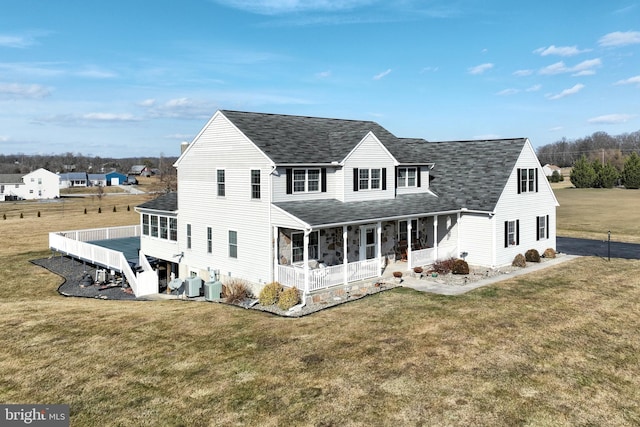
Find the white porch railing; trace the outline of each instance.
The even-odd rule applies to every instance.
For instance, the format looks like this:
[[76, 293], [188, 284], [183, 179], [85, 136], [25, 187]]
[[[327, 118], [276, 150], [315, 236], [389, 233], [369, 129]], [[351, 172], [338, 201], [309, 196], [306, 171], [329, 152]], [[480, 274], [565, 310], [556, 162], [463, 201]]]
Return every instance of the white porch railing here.
[[113, 269], [122, 273], [136, 296], [141, 296], [156, 293], [158, 288], [157, 274], [151, 267], [142, 253], [138, 256], [145, 259], [141, 264], [143, 273], [134, 273], [122, 252], [117, 251], [89, 243], [86, 241], [101, 240], [139, 236], [140, 226], [129, 226], [127, 227], [116, 227], [109, 229], [81, 230], [49, 233], [49, 247], [54, 250], [85, 260], [91, 263]]
[[426, 248], [428, 249], [415, 250], [411, 251], [411, 266], [415, 267], [416, 266], [422, 266], [431, 264], [435, 261], [435, 257], [436, 249], [434, 248]]
[[[312, 269], [309, 270], [309, 292], [327, 288], [345, 283], [344, 263], [338, 265]], [[380, 261], [376, 258], [367, 260], [349, 263], [347, 265], [347, 272], [346, 276], [347, 282], [350, 282], [372, 278], [380, 276]], [[294, 286], [303, 291], [305, 288], [305, 276], [303, 266], [278, 265], [278, 281], [285, 286]]]

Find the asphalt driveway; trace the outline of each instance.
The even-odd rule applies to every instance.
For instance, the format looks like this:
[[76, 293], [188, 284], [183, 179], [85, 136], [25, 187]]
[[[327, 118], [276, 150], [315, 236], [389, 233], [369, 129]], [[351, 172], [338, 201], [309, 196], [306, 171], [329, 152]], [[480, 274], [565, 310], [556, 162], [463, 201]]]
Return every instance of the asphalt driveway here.
[[572, 255], [589, 256], [598, 256], [604, 258], [640, 259], [640, 244], [626, 243], [610, 241], [610, 245], [607, 240], [596, 240], [562, 237], [557, 237], [556, 242], [556, 251]]

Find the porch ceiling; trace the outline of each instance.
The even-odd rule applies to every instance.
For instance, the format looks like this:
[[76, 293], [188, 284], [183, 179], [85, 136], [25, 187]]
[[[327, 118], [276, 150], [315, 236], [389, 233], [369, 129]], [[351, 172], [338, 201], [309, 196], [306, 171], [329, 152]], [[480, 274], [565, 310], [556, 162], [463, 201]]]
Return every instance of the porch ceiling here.
[[455, 201], [442, 199], [430, 194], [399, 195], [396, 199], [350, 202], [342, 202], [336, 199], [288, 202], [273, 203], [274, 205], [313, 227], [318, 227], [327, 225], [375, 221], [401, 217], [422, 216], [459, 210], [460, 206]]

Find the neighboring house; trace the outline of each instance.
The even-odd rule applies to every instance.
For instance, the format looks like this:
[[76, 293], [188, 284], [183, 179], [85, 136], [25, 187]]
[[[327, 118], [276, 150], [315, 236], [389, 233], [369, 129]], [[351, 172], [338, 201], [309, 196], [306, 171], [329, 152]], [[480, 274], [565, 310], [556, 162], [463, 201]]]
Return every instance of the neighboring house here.
[[13, 200], [19, 199], [22, 192], [20, 188], [22, 186], [24, 186], [23, 175], [19, 174], [0, 174], [0, 201]]
[[59, 183], [60, 188], [85, 187], [89, 186], [90, 184], [87, 173], [83, 172], [72, 172], [70, 173], [63, 173], [59, 175], [60, 180]]
[[87, 175], [90, 185], [93, 186], [101, 186], [103, 187], [107, 185], [107, 181], [106, 174], [89, 174]]
[[430, 264], [437, 260], [462, 257], [471, 264], [495, 268], [510, 264], [516, 255], [536, 248], [540, 253], [556, 246], [556, 212], [557, 202], [528, 138], [446, 142], [430, 142], [396, 137], [376, 122], [224, 111], [217, 111], [176, 162], [179, 190], [136, 207], [141, 216], [141, 253], [161, 260], [178, 277], [198, 276], [211, 281], [216, 271], [223, 281], [233, 278], [245, 279], [257, 289], [272, 280], [310, 292], [325, 287], [379, 276], [388, 262], [405, 262], [403, 268]]
[[129, 172], [129, 174], [133, 175], [142, 176], [148, 177], [151, 176], [151, 169], [144, 165], [136, 165], [132, 166]]
[[0, 201], [20, 199], [28, 200], [37, 199], [51, 199], [59, 197], [59, 176], [45, 169], [40, 168], [25, 175], [14, 174], [10, 175], [0, 175]]
[[113, 171], [106, 174], [106, 182], [108, 186], [113, 186], [122, 185], [127, 179], [127, 175], [114, 171]]
[[557, 171], [561, 175], [562, 171], [560, 167], [555, 165], [549, 164], [545, 164], [542, 169], [543, 169], [544, 175], [547, 177], [551, 177], [554, 171]]

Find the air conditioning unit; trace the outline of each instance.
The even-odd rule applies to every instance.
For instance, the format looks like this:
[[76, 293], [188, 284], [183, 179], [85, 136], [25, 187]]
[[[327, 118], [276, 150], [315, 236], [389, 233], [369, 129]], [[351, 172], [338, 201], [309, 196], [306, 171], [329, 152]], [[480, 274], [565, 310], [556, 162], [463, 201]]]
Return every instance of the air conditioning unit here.
[[96, 269], [96, 276], [95, 281], [99, 283], [103, 283], [106, 282], [107, 274], [106, 270], [102, 269], [98, 269], [97, 271]]
[[187, 297], [196, 297], [200, 296], [201, 291], [203, 282], [202, 279], [196, 276], [197, 277], [190, 277], [185, 280], [185, 293]]
[[220, 301], [221, 297], [222, 287], [222, 283], [219, 281], [209, 281], [204, 284], [204, 295], [206, 301]]

